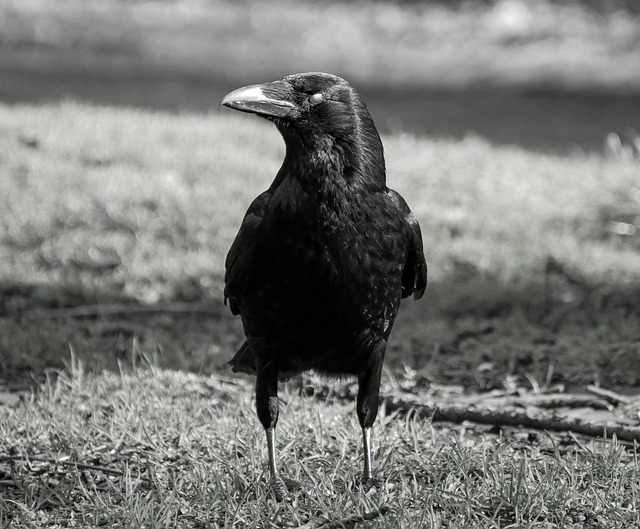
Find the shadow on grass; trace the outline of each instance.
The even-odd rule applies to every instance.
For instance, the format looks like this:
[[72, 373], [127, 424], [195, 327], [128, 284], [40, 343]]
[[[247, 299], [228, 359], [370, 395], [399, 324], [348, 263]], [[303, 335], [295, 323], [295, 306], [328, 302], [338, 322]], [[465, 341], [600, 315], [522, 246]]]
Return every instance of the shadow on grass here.
[[571, 389], [579, 389], [588, 384], [601, 384], [606, 387], [627, 388], [640, 386], [640, 286], [593, 285], [552, 261], [541, 275], [519, 284], [504, 284], [492, 276], [450, 277], [442, 282], [430, 285], [425, 303], [406, 303], [392, 335], [388, 365], [394, 369], [403, 369], [407, 366], [416, 371], [415, 375], [434, 382], [456, 384], [475, 389], [494, 389], [516, 384], [528, 386], [533, 390], [560, 384]]
[[11, 384], [23, 385], [33, 379], [40, 380], [48, 371], [62, 369], [72, 353], [92, 370], [99, 371], [103, 369], [118, 370], [122, 365], [130, 366], [141, 360], [168, 368], [208, 373], [220, 368], [228, 348], [239, 346], [239, 331], [226, 313], [221, 303], [205, 299], [195, 302], [176, 301], [151, 304], [144, 304], [135, 299], [116, 293], [93, 291], [81, 286], [57, 285], [2, 284], [0, 289], [0, 378]]
[[[502, 284], [490, 275], [456, 275], [429, 286], [424, 300], [404, 302], [389, 345], [387, 365], [391, 372], [411, 371], [428, 382], [459, 384], [476, 390], [502, 387], [510, 381], [535, 385], [563, 384], [572, 387], [593, 383], [616, 388], [640, 385], [640, 331], [640, 288], [599, 287], [586, 283], [558, 265], [546, 269], [545, 274], [519, 285]], [[125, 296], [60, 285], [0, 284], [0, 378], [11, 384], [23, 385], [31, 379], [40, 380], [48, 370], [62, 369], [72, 352], [92, 370], [116, 370], [142, 360], [164, 368], [181, 369], [205, 374], [227, 369], [224, 365], [243, 340], [239, 318], [234, 318], [222, 302], [203, 291], [195, 301], [166, 301], [148, 306]]]

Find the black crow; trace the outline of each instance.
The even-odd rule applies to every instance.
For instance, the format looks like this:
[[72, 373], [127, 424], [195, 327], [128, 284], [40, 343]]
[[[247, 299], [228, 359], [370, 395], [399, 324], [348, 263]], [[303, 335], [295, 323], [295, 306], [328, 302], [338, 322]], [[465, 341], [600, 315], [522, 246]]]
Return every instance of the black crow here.
[[234, 370], [255, 373], [257, 414], [266, 432], [272, 488], [279, 500], [298, 483], [281, 478], [276, 467], [275, 432], [279, 409], [277, 386], [279, 377], [288, 377], [309, 370], [328, 375], [354, 375], [358, 377], [357, 415], [363, 432], [364, 456], [363, 482], [371, 482], [371, 428], [378, 412], [380, 379], [386, 345], [402, 298], [412, 295], [418, 300], [425, 292], [427, 271], [419, 223], [399, 193], [387, 187], [382, 143], [371, 117], [359, 94], [343, 79], [323, 72], [290, 75], [279, 81], [240, 88], [226, 95], [220, 104], [230, 108], [259, 115], [274, 123], [286, 141], [286, 157], [271, 186], [251, 203], [226, 259], [225, 296], [233, 313], [241, 315], [246, 341], [230, 362]]

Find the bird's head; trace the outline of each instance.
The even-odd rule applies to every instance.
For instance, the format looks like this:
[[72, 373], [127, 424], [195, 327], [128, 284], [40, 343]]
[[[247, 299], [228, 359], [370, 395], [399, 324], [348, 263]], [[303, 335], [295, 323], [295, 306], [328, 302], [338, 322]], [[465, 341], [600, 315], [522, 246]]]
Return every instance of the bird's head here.
[[382, 171], [382, 175], [375, 175], [384, 181], [384, 163], [382, 143], [366, 106], [357, 92], [343, 78], [325, 73], [314, 72], [289, 75], [278, 81], [239, 88], [226, 95], [220, 105], [241, 111], [255, 114], [274, 122], [282, 134], [288, 146], [300, 146], [305, 151], [317, 149], [326, 151], [332, 150], [343, 155], [348, 166], [368, 172], [372, 178], [371, 168], [362, 165], [375, 166], [377, 172]]

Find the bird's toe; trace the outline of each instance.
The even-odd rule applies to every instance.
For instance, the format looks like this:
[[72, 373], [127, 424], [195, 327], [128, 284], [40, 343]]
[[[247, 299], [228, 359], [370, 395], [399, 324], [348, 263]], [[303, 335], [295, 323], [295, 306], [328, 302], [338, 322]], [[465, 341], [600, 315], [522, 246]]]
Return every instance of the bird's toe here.
[[368, 492], [373, 489], [379, 489], [383, 483], [383, 479], [379, 476], [363, 476], [361, 479], [361, 485], [365, 492]]
[[290, 492], [303, 489], [302, 488], [302, 484], [300, 482], [284, 477], [282, 479], [288, 491]]
[[300, 482], [284, 477], [277, 475], [276, 476], [272, 476], [269, 482], [269, 486], [274, 493], [275, 497], [277, 501], [281, 501], [284, 499], [288, 492], [290, 492], [302, 489], [302, 486]]
[[272, 476], [269, 482], [269, 487], [273, 492], [275, 497], [278, 502], [283, 500], [286, 495], [288, 491], [287, 487], [284, 481], [281, 477], [276, 475], [277, 476]]

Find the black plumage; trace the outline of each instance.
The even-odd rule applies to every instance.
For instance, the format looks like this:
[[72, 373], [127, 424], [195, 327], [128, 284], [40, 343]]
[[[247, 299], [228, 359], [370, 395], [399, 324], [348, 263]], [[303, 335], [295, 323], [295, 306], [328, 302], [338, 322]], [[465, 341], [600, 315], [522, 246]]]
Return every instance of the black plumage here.
[[280, 81], [241, 88], [225, 96], [222, 105], [262, 116], [276, 124], [287, 146], [284, 162], [269, 189], [258, 196], [251, 204], [227, 256], [224, 295], [233, 313], [241, 315], [246, 341], [230, 362], [234, 370], [256, 373], [256, 412], [267, 434], [272, 485], [278, 498], [293, 484], [280, 478], [275, 463], [275, 429], [278, 417], [277, 379], [310, 370], [332, 375], [354, 375], [358, 377], [357, 414], [364, 434], [364, 481], [371, 480], [370, 431], [377, 414], [381, 371], [387, 342], [402, 298], [412, 295], [420, 299], [426, 289], [426, 267], [419, 224], [401, 195], [386, 186], [383, 146], [372, 119], [359, 94], [342, 78], [322, 73], [289, 75]]

